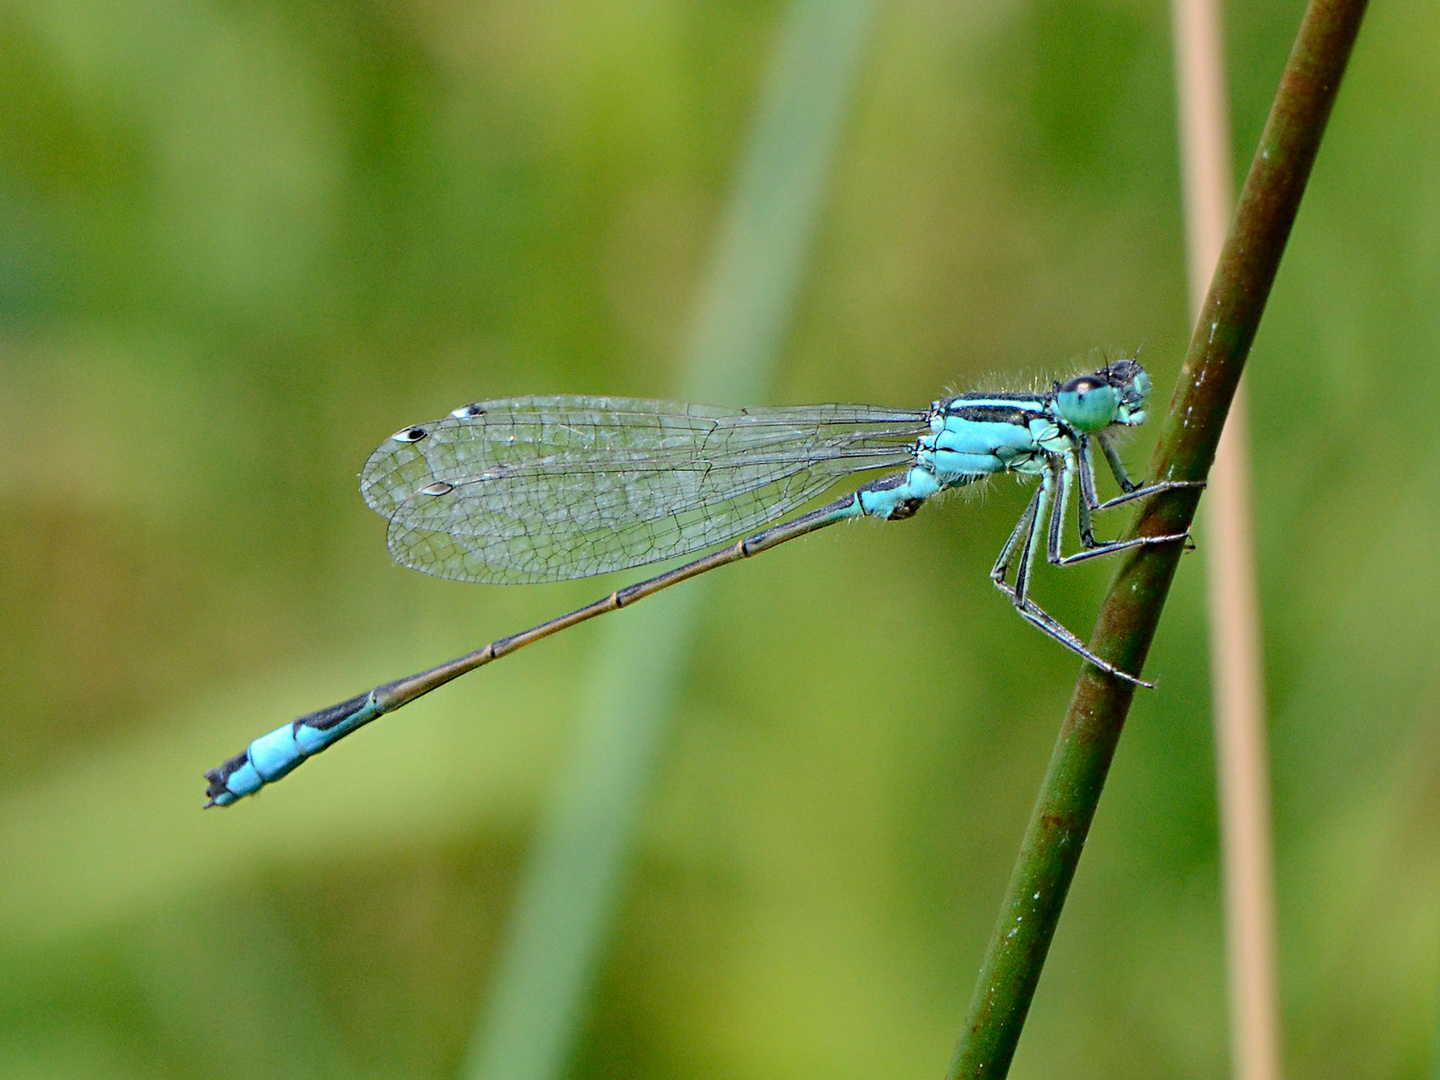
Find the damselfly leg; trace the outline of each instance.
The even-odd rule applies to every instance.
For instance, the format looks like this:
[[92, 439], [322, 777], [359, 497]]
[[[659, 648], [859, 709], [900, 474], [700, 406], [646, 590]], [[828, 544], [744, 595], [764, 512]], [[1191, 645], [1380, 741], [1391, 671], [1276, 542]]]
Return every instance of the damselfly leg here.
[[[1062, 567], [1141, 546], [1188, 541], [1188, 533], [1141, 537], [1105, 542], [1095, 540], [1091, 514], [1165, 491], [1185, 487], [1203, 487], [1203, 482], [1163, 482], [1142, 487], [1131, 483], [1116, 459], [1111, 463], [1118, 483], [1127, 489], [1119, 497], [1103, 502], [1098, 499], [1088, 446], [1082, 443], [1080, 452], [1053, 456], [1047, 462], [1038, 487], [1003, 547], [989, 575], [998, 589], [1010, 597], [1020, 615], [1052, 639], [1108, 673], [1139, 686], [1153, 689], [1153, 684], [1123, 671], [1091, 652], [1082, 640], [1028, 597], [1029, 584], [1043, 529], [1048, 563]], [[1062, 545], [1064, 524], [1077, 475], [1082, 495], [1077, 506], [1080, 537], [1085, 550], [1065, 556]], [[1007, 579], [1012, 564], [1016, 568], [1013, 585]]]

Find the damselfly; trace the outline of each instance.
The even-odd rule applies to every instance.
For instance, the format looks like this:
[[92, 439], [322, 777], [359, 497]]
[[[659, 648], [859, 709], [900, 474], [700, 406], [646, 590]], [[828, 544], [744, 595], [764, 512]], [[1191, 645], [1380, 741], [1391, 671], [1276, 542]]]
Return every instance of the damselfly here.
[[[990, 576], [1026, 621], [1103, 671], [1139, 686], [1152, 685], [1098, 657], [1028, 596], [1031, 575], [1040, 547], [1058, 567], [1143, 545], [1184, 542], [1184, 533], [1099, 542], [1092, 529], [1092, 514], [1190, 482], [1166, 480], [1140, 487], [1129, 479], [1114, 445], [1117, 431], [1143, 423], [1152, 380], [1138, 363], [1126, 358], [1042, 392], [965, 393], [914, 411], [841, 404], [739, 410], [645, 400], [570, 396], [514, 398], [465, 405], [438, 422], [403, 428], [372, 454], [360, 478], [368, 506], [389, 520], [388, 548], [399, 563], [445, 578], [472, 582], [521, 583], [573, 579], [684, 556], [730, 540], [728, 546], [454, 660], [297, 719], [251, 743], [246, 751], [207, 773], [209, 805], [226, 806], [260, 789], [359, 727], [464, 674], [549, 635], [694, 577], [838, 522], [867, 516], [893, 521], [911, 517], [931, 497], [1005, 471], [1039, 476], [1038, 488], [1000, 551]], [[851, 474], [897, 469], [826, 505], [779, 524], [770, 525]], [[1098, 498], [1092, 452], [1098, 444], [1122, 492], [1106, 502]], [[1078, 483], [1079, 552], [1065, 555], [1061, 543], [1068, 504]]]

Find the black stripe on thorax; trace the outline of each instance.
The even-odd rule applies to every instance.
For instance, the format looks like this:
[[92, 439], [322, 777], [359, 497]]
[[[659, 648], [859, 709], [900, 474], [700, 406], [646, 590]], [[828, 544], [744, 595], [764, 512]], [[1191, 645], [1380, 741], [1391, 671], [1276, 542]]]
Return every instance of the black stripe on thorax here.
[[992, 398], [981, 404], [967, 404], [964, 398], [957, 398], [948, 403], [944, 410], [946, 414], [966, 421], [980, 423], [1004, 423], [1024, 427], [1034, 418], [1047, 414], [1044, 406], [1033, 399], [1018, 400], [1013, 403], [1002, 403]]

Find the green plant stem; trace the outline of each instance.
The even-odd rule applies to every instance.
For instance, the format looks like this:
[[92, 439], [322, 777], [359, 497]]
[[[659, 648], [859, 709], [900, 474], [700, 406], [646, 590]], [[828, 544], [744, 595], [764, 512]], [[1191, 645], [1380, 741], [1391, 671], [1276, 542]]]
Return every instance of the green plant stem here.
[[[1311, 0], [1286, 67], [1172, 399], [1149, 475], [1156, 478], [1204, 479], [1210, 468], [1228, 410], [1262, 315], [1366, 6], [1366, 0]], [[949, 1074], [951, 1080], [1004, 1077], [1008, 1070], [1133, 697], [1133, 687], [1088, 665], [1081, 674], [1041, 788], [981, 971]], [[1090, 648], [1124, 671], [1141, 671], [1181, 554], [1179, 544], [1140, 548], [1122, 562], [1101, 609]], [[1198, 491], [1180, 491], [1150, 500], [1138, 512], [1130, 533], [1155, 535], [1188, 531], [1198, 503]]]

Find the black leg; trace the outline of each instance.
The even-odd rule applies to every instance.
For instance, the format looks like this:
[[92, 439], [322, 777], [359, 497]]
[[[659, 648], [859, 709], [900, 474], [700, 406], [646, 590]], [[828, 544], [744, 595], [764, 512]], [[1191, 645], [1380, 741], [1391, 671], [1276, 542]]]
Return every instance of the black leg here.
[[1091, 508], [1095, 512], [1104, 511], [1129, 502], [1165, 491], [1187, 488], [1204, 488], [1206, 481], [1171, 481], [1162, 481], [1142, 487], [1137, 487], [1116, 497]]
[[[1084, 551], [1066, 557], [1061, 550], [1062, 521], [1051, 521], [1048, 561], [1057, 566], [1066, 566], [1136, 547], [1188, 539], [1188, 534], [1140, 537], [1122, 541], [1100, 542], [1093, 535], [1092, 513], [1167, 488], [1163, 484], [1141, 489], [1132, 486], [1132, 490], [1107, 503], [1100, 503], [1096, 494], [1092, 460], [1088, 440], [1082, 436], [1078, 451], [1066, 457], [1061, 482], [1059, 508], [1066, 507], [1073, 482], [1078, 478], [1081, 496], [1077, 505], [1077, 512], [1080, 538]], [[1169, 486], [1191, 486], [1177, 482]]]
[[1108, 441], [1101, 436], [1096, 437], [1105, 451], [1117, 480], [1124, 490], [1120, 496], [1104, 502], [1099, 501], [1096, 487], [1092, 454], [1088, 437], [1081, 435], [1077, 450], [1073, 455], [1074, 465], [1067, 461], [1067, 472], [1073, 471], [1079, 482], [1081, 496], [1077, 508], [1079, 535], [1084, 551], [1072, 556], [1059, 556], [1052, 544], [1050, 561], [1056, 565], [1065, 566], [1135, 547], [1189, 539], [1188, 534], [1142, 537], [1126, 541], [1102, 542], [1094, 538], [1092, 514], [1167, 490], [1204, 486], [1204, 481], [1165, 481], [1142, 487], [1130, 481]]
[[1187, 533], [1169, 535], [1137, 537], [1127, 540], [1104, 543], [1068, 556], [1063, 557], [1055, 563], [1059, 566], [1069, 566], [1095, 558], [1138, 547], [1164, 543], [1181, 542], [1189, 540]]
[[[1111, 440], [1104, 431], [1096, 435], [1096, 440], [1100, 445], [1112, 473], [1122, 491], [1126, 493], [1136, 490], [1139, 486], [1130, 479], [1120, 458], [1118, 451]], [[1093, 465], [1091, 471], [1091, 488], [1093, 493]]]
[[1038, 489], [1030, 507], [1033, 511], [1029, 527], [1022, 540], [1016, 565], [1013, 598], [1016, 606], [1022, 606], [1027, 602], [1028, 588], [1039, 546], [1040, 533], [1045, 530], [1047, 521], [1053, 518], [1055, 487], [1054, 476], [1055, 472], [1053, 460], [1049, 460]]
[[[1047, 531], [1047, 558], [1050, 563], [1057, 566], [1065, 564], [1062, 550], [1063, 532], [1071, 495], [1073, 490], [1078, 458], [1074, 453], [1065, 456], [1062, 462], [1057, 464], [1052, 461], [1050, 477], [1052, 487], [1058, 491]], [[1083, 543], [1087, 523], [1083, 511], [1084, 502], [1082, 498], [1080, 505], [1082, 509], [1080, 526]]]
[[1028, 600], [1016, 607], [1021, 616], [1053, 640], [1064, 646], [1101, 670], [1119, 679], [1147, 689], [1154, 689], [1154, 683], [1144, 680], [1120, 670], [1094, 654], [1070, 631], [1032, 601]]
[[1167, 490], [1192, 487], [1205, 487], [1205, 481], [1161, 481], [1150, 485], [1138, 484], [1130, 479], [1111, 440], [1103, 431], [1094, 437], [1100, 445], [1112, 472], [1122, 492], [1120, 496], [1104, 502], [1099, 502], [1094, 477], [1093, 459], [1089, 449], [1089, 438], [1081, 435], [1081, 450], [1082, 490], [1092, 512], [1098, 512]]
[[1079, 451], [1075, 456], [1080, 487], [1080, 498], [1077, 505], [1077, 513], [1079, 533], [1082, 546], [1091, 548], [1099, 546], [1093, 534], [1092, 507], [1099, 505], [1095, 479], [1093, 460], [1088, 437], [1082, 436], [1080, 440]]
[[[1066, 558], [1060, 554], [1060, 529], [1063, 524], [1063, 511], [1073, 479], [1074, 466], [1056, 456], [1048, 464], [1040, 485], [1003, 547], [991, 572], [992, 581], [1000, 591], [1009, 597], [1020, 615], [1047, 636], [1107, 673], [1138, 686], [1152, 689], [1154, 684], [1119, 670], [1091, 652], [1077, 636], [1028, 598], [1028, 584], [1041, 533], [1046, 533], [1049, 560], [1059, 565], [1141, 543], [1173, 538], [1147, 538], [1101, 547]], [[1016, 568], [1014, 585], [1005, 580], [1011, 564]]]
[[1044, 488], [1038, 488], [1002, 548], [990, 574], [993, 582], [1008, 594], [1013, 594], [1013, 590], [1004, 582], [1016, 550], [1022, 541], [1032, 530], [1033, 523]]

